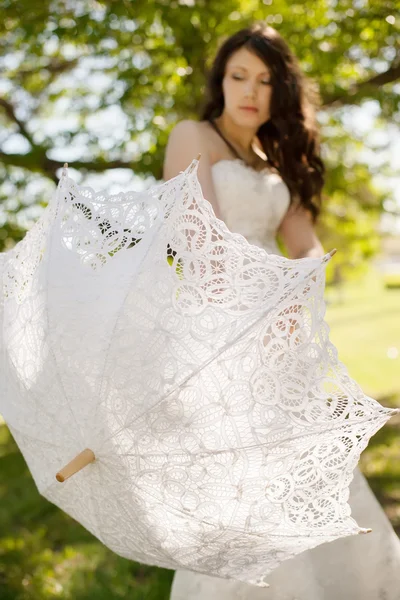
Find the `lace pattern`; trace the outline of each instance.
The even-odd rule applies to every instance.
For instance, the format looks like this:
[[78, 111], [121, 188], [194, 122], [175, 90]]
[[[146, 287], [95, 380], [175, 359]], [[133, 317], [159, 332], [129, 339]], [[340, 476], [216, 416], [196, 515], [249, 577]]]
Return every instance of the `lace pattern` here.
[[[370, 438], [393, 413], [365, 395], [338, 359], [324, 316], [325, 263], [331, 258], [289, 260], [256, 247], [215, 217], [210, 204], [204, 199], [197, 176], [197, 160], [185, 172], [151, 190], [108, 196], [76, 185], [64, 172], [55, 197], [40, 220], [3, 261], [3, 326], [0, 409], [24, 455], [40, 492], [76, 519], [118, 554], [142, 562], [174, 569], [184, 568], [264, 586], [264, 577], [282, 562], [307, 548], [362, 531], [349, 514], [348, 487], [360, 454]], [[87, 446], [95, 453], [97, 461], [61, 485], [55, 481], [56, 471]]]

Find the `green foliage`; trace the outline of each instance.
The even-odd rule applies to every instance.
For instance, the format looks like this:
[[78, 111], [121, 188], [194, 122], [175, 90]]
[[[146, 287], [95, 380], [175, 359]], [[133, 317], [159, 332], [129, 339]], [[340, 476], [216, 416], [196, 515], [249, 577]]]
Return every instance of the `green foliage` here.
[[[227, 35], [256, 20], [264, 20], [279, 30], [297, 55], [306, 74], [319, 83], [322, 101], [320, 112], [328, 173], [325, 195], [325, 214], [318, 231], [327, 250], [336, 245], [339, 251], [327, 274], [329, 282], [356, 275], [378, 248], [377, 224], [383, 209], [383, 195], [375, 189], [361, 149], [369, 145], [365, 135], [356, 140], [343, 122], [347, 107], [374, 100], [378, 108], [377, 123], [400, 122], [397, 82], [400, 76], [396, 47], [399, 25], [397, 0], [386, 0], [382, 3], [367, 1], [356, 7], [352, 0], [331, 3], [321, 0], [310, 3], [282, 0], [229, 0], [211, 4], [205, 1], [126, 0], [110, 3], [85, 0], [72, 4], [62, 0], [38, 2], [0, 0], [0, 48], [3, 91], [0, 95], [0, 197], [5, 231], [0, 232], [0, 251], [23, 236], [22, 222], [27, 227], [40, 214], [33, 208], [47, 200], [65, 159], [79, 170], [77, 177], [89, 172], [102, 172], [108, 169], [127, 168], [139, 176], [161, 178], [164, 152], [170, 130], [182, 118], [197, 118], [204, 97], [205, 78], [218, 45]], [[35, 192], [24, 186], [30, 181], [36, 183]]]

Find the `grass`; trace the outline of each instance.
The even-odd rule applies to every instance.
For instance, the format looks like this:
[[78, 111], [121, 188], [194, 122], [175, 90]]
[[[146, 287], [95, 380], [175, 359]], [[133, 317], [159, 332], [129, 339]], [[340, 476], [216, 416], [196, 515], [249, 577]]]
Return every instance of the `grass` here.
[[347, 285], [340, 291], [326, 292], [328, 304], [326, 319], [331, 328], [330, 338], [338, 349], [340, 359], [347, 367], [351, 376], [356, 379], [367, 393], [373, 396], [391, 396], [400, 394], [400, 287], [388, 289], [384, 287], [382, 278], [372, 270], [363, 281], [351, 285]]
[[[350, 374], [361, 386], [367, 394], [377, 399], [385, 406], [400, 407], [400, 287], [385, 287], [381, 276], [372, 269], [364, 280], [351, 285], [347, 284], [342, 290], [327, 290], [326, 297], [328, 303], [326, 319], [331, 329], [330, 338], [337, 348], [340, 360], [346, 365]], [[367, 449], [363, 452], [360, 465], [378, 499], [381, 503], [398, 534], [400, 533], [400, 416], [395, 416], [372, 438]]]
[[[39, 495], [24, 461], [6, 425], [2, 424], [0, 430], [0, 600], [114, 600], [125, 598], [132, 600], [167, 600], [174, 571], [141, 565], [119, 557], [107, 549], [80, 525]], [[327, 291], [328, 308], [326, 317], [331, 329], [331, 339], [338, 349], [340, 358], [367, 393], [381, 400], [384, 405], [400, 406], [400, 382], [397, 374], [400, 370], [400, 358], [392, 348], [397, 348], [400, 355], [400, 289], [384, 289], [376, 273], [372, 273], [362, 284], [345, 287], [339, 295], [337, 291]], [[395, 527], [400, 531], [400, 418], [395, 418], [375, 435], [362, 457], [361, 467]]]

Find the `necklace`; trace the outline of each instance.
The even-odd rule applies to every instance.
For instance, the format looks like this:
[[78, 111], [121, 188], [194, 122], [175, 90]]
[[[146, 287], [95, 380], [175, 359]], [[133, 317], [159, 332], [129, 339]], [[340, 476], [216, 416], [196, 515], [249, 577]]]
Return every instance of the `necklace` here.
[[254, 169], [254, 166], [250, 164], [240, 156], [236, 149], [233, 146], [226, 138], [222, 133], [217, 125], [214, 120], [209, 119], [209, 122], [220, 136], [225, 142], [228, 146], [235, 156], [241, 160], [250, 167]]

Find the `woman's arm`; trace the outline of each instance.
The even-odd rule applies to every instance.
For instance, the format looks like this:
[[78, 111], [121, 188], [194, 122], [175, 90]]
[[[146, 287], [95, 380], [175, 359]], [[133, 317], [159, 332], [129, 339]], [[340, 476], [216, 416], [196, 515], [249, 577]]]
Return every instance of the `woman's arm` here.
[[295, 208], [292, 204], [281, 223], [278, 232], [287, 250], [289, 258], [294, 259], [308, 257], [322, 257], [324, 254], [324, 249], [315, 232], [310, 211], [298, 205]]
[[201, 153], [197, 174], [202, 190], [204, 198], [208, 200], [212, 206], [215, 214], [220, 220], [221, 218], [214, 186], [212, 179], [210, 155], [198, 125], [195, 121], [187, 120], [182, 120], [174, 127], [169, 136], [165, 154], [163, 169], [163, 177], [165, 181], [174, 177], [187, 168], [194, 158]]
[[[289, 259], [295, 259], [309, 257], [322, 257], [324, 254], [324, 250], [315, 232], [310, 211], [296, 203], [290, 206], [278, 229], [278, 233], [281, 237], [288, 253]], [[289, 316], [285, 316], [284, 320], [278, 322], [277, 325], [288, 337], [295, 336], [293, 343], [301, 342], [301, 333], [303, 325], [302, 314], [302, 306], [294, 304], [290, 307]], [[315, 277], [311, 278], [315, 281]]]

